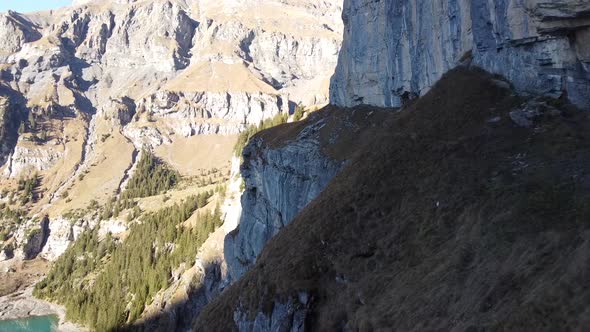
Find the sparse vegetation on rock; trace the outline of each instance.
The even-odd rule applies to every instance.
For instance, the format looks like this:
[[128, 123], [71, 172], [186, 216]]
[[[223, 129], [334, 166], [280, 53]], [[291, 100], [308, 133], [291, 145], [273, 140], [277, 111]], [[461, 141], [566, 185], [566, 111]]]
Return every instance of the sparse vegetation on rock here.
[[20, 199], [22, 204], [25, 204], [29, 202], [33, 202], [36, 198], [36, 190], [40, 183], [40, 176], [36, 173], [29, 177], [25, 177], [21, 178], [18, 182], [18, 190], [20, 193]]
[[263, 121], [257, 125], [251, 125], [239, 135], [238, 140], [234, 148], [234, 152], [236, 156], [241, 156], [242, 151], [250, 139], [257, 133], [265, 129], [271, 128], [287, 122], [288, 118], [288, 114], [284, 113], [280, 113], [271, 118], [267, 119]]

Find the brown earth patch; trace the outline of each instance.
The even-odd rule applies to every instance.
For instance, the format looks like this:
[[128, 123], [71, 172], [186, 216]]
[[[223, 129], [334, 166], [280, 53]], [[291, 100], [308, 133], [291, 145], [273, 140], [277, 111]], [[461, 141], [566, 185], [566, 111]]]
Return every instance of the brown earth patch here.
[[[0, 297], [22, 290], [30, 286], [40, 279], [48, 270], [49, 264], [46, 260], [39, 258], [30, 261], [10, 262], [0, 262], [0, 268], [2, 269], [0, 272]], [[14, 269], [10, 272], [7, 272], [8, 269]]]

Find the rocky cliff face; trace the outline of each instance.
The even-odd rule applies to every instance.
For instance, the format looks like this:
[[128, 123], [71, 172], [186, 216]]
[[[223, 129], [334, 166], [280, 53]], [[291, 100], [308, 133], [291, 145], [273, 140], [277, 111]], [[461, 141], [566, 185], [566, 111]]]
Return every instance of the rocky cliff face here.
[[232, 280], [237, 280], [252, 266], [268, 241], [292, 221], [295, 216], [317, 197], [356, 151], [351, 143], [360, 139], [388, 111], [376, 110], [369, 114], [362, 111], [353, 111], [326, 109], [320, 112], [312, 113], [305, 121], [279, 126], [253, 138], [243, 151], [243, 163], [239, 171], [246, 186], [241, 201], [242, 212], [236, 229], [226, 237], [224, 253]]
[[[342, 24], [339, 18], [342, 2], [335, 0], [313, 4], [308, 1], [177, 1], [157, 1], [146, 2], [126, 1], [83, 1], [57, 11], [23, 15], [11, 12], [2, 16], [4, 25], [0, 25], [0, 40], [8, 46], [2, 50], [6, 53], [0, 60], [3, 83], [21, 93], [26, 106], [47, 113], [49, 108], [65, 108], [74, 114], [80, 112], [92, 115], [98, 111], [107, 114], [121, 111], [121, 103], [112, 102], [125, 100], [125, 108], [134, 110], [131, 115], [126, 114], [122, 126], [128, 125], [137, 109], [137, 116], [129, 137], [138, 147], [144, 144], [133, 135], [146, 125], [141, 119], [159, 123], [156, 142], [166, 142], [171, 135], [189, 136], [203, 134], [235, 134], [248, 125], [283, 112], [292, 111], [296, 103], [317, 104], [328, 101], [327, 82], [335, 67], [340, 46]], [[280, 20], [285, 15], [294, 16], [288, 20]]]
[[17, 250], [17, 255], [27, 260], [37, 257], [42, 250], [46, 243], [49, 235], [49, 219], [45, 217], [40, 221], [35, 219], [31, 220], [33, 227], [31, 228], [21, 228], [22, 232], [17, 238], [17, 240], [20, 236], [20, 241], [22, 243], [22, 247]]
[[267, 147], [261, 138], [253, 140], [244, 150], [244, 163], [241, 168], [241, 174], [245, 183], [245, 191], [241, 198], [242, 212], [237, 230], [226, 237], [225, 256], [233, 280], [236, 280], [251, 267], [267, 242], [292, 220], [297, 214], [302, 209], [321, 192], [344, 163], [326, 157], [322, 152], [318, 135], [324, 121], [320, 120], [298, 136], [296, 141], [277, 148]]
[[[45, 244], [40, 252], [40, 256], [50, 261], [54, 261], [66, 251], [70, 244], [71, 244], [85, 231], [92, 228], [97, 225], [98, 221], [96, 218], [91, 218], [87, 217], [79, 219], [67, 219], [69, 218], [59, 217], [48, 221], [47, 227], [50, 231], [47, 236], [46, 244]], [[122, 230], [114, 229], [109, 229], [112, 224], [112, 220], [107, 220], [100, 223], [101, 237], [108, 231], [112, 234], [118, 234], [125, 230], [124, 226]]]
[[40, 36], [33, 23], [25, 16], [18, 13], [9, 11], [8, 13], [0, 17], [0, 38], [3, 42], [3, 47], [0, 51], [0, 62], [5, 62], [8, 56], [20, 50], [25, 43], [34, 41], [40, 37]]
[[5, 163], [7, 158], [16, 144], [17, 132], [20, 121], [20, 113], [17, 107], [12, 103], [11, 103], [9, 98], [0, 96], [0, 164]]
[[477, 1], [466, 0], [424, 1], [405, 0], [391, 1], [344, 0], [343, 18], [345, 25], [344, 42], [337, 69], [331, 84], [331, 101], [335, 104], [345, 106], [364, 104], [383, 106], [398, 106], [410, 99], [422, 95], [447, 71], [462, 62], [470, 62], [487, 70], [504, 76], [509, 79], [520, 93], [546, 94], [556, 97], [565, 96], [582, 108], [590, 109], [590, 57], [588, 39], [590, 35], [590, 5], [587, 1], [577, 0], [545, 1], [541, 0]]
[[[190, 137], [196, 135], [206, 135], [217, 134], [230, 135], [237, 134], [250, 125], [257, 125], [263, 120], [281, 113], [288, 113], [290, 105], [288, 96], [284, 96], [253, 91], [249, 92], [238, 91], [210, 92], [182, 92], [160, 91], [139, 101], [137, 107], [138, 114], [147, 114], [153, 119], [158, 119], [158, 130], [171, 132], [184, 137]], [[133, 130], [136, 126], [132, 125], [125, 129]], [[222, 121], [211, 121], [211, 119], [217, 119]]]
[[21, 145], [15, 147], [8, 161], [3, 175], [10, 178], [15, 178], [29, 172], [33, 173], [36, 171], [45, 171], [54, 166], [59, 159], [63, 157], [63, 152], [51, 148], [37, 147], [26, 147]]

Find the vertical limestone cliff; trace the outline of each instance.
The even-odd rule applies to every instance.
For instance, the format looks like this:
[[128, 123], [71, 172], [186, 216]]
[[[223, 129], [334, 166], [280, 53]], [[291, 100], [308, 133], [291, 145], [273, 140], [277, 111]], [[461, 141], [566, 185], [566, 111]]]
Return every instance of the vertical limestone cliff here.
[[331, 103], [343, 106], [366, 104], [381, 106], [398, 106], [410, 99], [424, 94], [446, 72], [461, 63], [468, 62], [510, 79], [519, 93], [547, 94], [556, 97], [565, 96], [582, 108], [590, 109], [590, 50], [588, 41], [590, 37], [590, 3], [582, 0], [515, 0], [503, 1], [461, 0], [427, 1], [403, 0], [389, 1], [345, 0], [343, 14], [345, 28], [343, 45], [336, 71], [331, 83]]
[[266, 145], [262, 138], [255, 139], [244, 150], [244, 162], [240, 170], [245, 184], [245, 191], [241, 198], [242, 212], [237, 230], [227, 235], [225, 243], [225, 257], [229, 267], [232, 279], [236, 280], [251, 267], [267, 242], [294, 218], [296, 214], [320, 193], [342, 166], [342, 162], [329, 159], [321, 151], [322, 147], [318, 135], [323, 121], [319, 121], [300, 134], [294, 142], [289, 142], [285, 146], [273, 148]]
[[17, 133], [20, 121], [20, 111], [17, 106], [13, 104], [7, 96], [0, 95], [0, 164], [3, 164], [14, 148], [15, 147], [18, 134]]
[[391, 111], [383, 110], [375, 110], [368, 112], [361, 110], [344, 110], [329, 107], [312, 114], [304, 121], [282, 125], [265, 131], [253, 138], [243, 151], [243, 163], [239, 171], [246, 185], [241, 200], [241, 214], [236, 229], [227, 235], [225, 241], [224, 254], [231, 279], [235, 281], [251, 268], [268, 241], [291, 222], [307, 205], [319, 195], [346, 163], [356, 152], [364, 135], [379, 123], [382, 116]]

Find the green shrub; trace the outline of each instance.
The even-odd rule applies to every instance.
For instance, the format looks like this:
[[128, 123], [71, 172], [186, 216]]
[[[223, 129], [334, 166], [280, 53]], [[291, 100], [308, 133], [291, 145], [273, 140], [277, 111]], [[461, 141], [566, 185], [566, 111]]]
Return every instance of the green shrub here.
[[300, 121], [303, 117], [306, 111], [305, 107], [302, 106], [302, 104], [298, 104], [296, 107], [296, 108], [293, 115], [293, 120], [296, 121]]
[[260, 122], [256, 127], [256, 125], [252, 125], [247, 128], [239, 135], [238, 140], [234, 148], [234, 153], [237, 157], [241, 155], [244, 148], [252, 137], [257, 133], [265, 129], [271, 128], [287, 122], [288, 118], [288, 114], [284, 113], [279, 113], [273, 117]]
[[20, 195], [21, 203], [24, 204], [28, 203], [30, 201], [35, 201], [36, 197], [35, 195], [35, 191], [40, 184], [40, 178], [36, 172], [32, 177], [28, 178], [23, 178], [19, 179], [18, 184], [18, 189], [21, 193]]
[[171, 169], [164, 163], [147, 150], [142, 150], [142, 156], [132, 177], [129, 181], [124, 192], [120, 195], [123, 199], [138, 198], [153, 196], [159, 194], [172, 188], [178, 183], [180, 176], [177, 172]]

